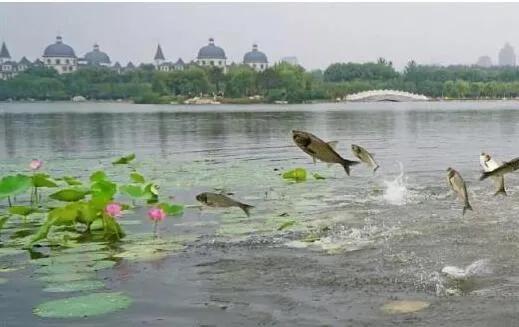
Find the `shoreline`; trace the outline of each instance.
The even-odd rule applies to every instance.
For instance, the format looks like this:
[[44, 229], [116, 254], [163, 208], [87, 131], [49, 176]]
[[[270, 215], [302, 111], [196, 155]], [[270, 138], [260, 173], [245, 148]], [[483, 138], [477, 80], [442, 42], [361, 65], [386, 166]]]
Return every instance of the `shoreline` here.
[[82, 104], [122, 104], [145, 105], [170, 106], [191, 106], [195, 107], [202, 106], [221, 106], [219, 105], [232, 106], [269, 105], [273, 106], [294, 105], [330, 104], [359, 104], [364, 103], [368, 104], [379, 103], [420, 103], [463, 102], [519, 102], [519, 98], [514, 98], [476, 99], [469, 99], [465, 98], [461, 99], [451, 99], [433, 99], [426, 101], [333, 101], [319, 100], [304, 102], [281, 103], [261, 102], [256, 101], [239, 103], [231, 102], [209, 103], [136, 103], [132, 101], [102, 100], [88, 100], [84, 101], [62, 100], [36, 100], [32, 101], [26, 100], [0, 101], [0, 104], [8, 104], [51, 103], [65, 103], [81, 105]]

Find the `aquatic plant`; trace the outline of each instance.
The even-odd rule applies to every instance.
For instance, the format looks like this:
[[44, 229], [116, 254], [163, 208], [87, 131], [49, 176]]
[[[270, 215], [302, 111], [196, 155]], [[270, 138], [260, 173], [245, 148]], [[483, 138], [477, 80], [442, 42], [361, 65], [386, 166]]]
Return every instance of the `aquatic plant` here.
[[[49, 235], [54, 231], [62, 236], [65, 242], [75, 238], [85, 238], [86, 235], [93, 240], [101, 239], [107, 241], [116, 241], [121, 239], [125, 234], [116, 218], [131, 206], [114, 199], [120, 195], [130, 198], [134, 207], [138, 199], [144, 200], [146, 204], [154, 204], [158, 210], [166, 215], [176, 216], [182, 214], [184, 207], [179, 204], [159, 203], [159, 186], [155, 183], [149, 181], [133, 167], [127, 166], [132, 169], [129, 175], [130, 184], [119, 185], [108, 177], [107, 173], [104, 169], [97, 170], [91, 173], [86, 183], [75, 177], [70, 176], [58, 177], [53, 177], [47, 173], [39, 172], [43, 165], [41, 160], [35, 159], [30, 162], [29, 167], [33, 173], [32, 176], [21, 174], [5, 176], [0, 180], [0, 199], [7, 199], [9, 207], [5, 211], [0, 213], [0, 229], [12, 216], [22, 217], [25, 223], [28, 217], [33, 217], [35, 223], [41, 222], [38, 229], [29, 229], [23, 233], [27, 240], [24, 245], [28, 247], [45, 240], [49, 241]], [[135, 154], [129, 154], [113, 161], [114, 165], [128, 165], [136, 159]], [[56, 188], [57, 190], [44, 197], [41, 192], [41, 188]], [[91, 227], [100, 226], [101, 234]], [[29, 197], [23, 196], [32, 187]], [[24, 205], [27, 200], [31, 205]], [[16, 196], [21, 197], [16, 202]]]
[[290, 170], [283, 173], [282, 176], [285, 179], [295, 181], [295, 182], [299, 182], [306, 181], [307, 177], [307, 173], [306, 169], [302, 168], [296, 168], [291, 170]]
[[148, 210], [148, 216], [153, 222], [153, 231], [154, 237], [158, 237], [158, 229], [157, 231], [158, 226], [158, 222], [163, 221], [166, 217], [166, 213], [162, 208], [158, 207], [154, 207]]
[[43, 161], [37, 159], [32, 159], [29, 165], [29, 168], [33, 171], [39, 170], [43, 165]]
[[[306, 169], [302, 168], [296, 168], [291, 170], [287, 171], [282, 174], [283, 179], [289, 180], [297, 182], [302, 182], [307, 180], [308, 173]], [[318, 173], [311, 173], [312, 177], [317, 180], [322, 180], [326, 179], [326, 178]]]

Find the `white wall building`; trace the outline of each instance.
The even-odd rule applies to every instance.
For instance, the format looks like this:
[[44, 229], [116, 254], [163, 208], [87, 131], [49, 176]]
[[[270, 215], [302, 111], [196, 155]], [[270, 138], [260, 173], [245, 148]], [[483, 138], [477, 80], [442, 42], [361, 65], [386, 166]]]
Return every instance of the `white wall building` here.
[[209, 39], [209, 44], [203, 47], [199, 50], [196, 62], [199, 65], [207, 67], [216, 67], [221, 68], [226, 73], [226, 62], [227, 58], [226, 57], [225, 52], [221, 47], [215, 46], [213, 37]]
[[258, 71], [263, 71], [268, 68], [268, 60], [266, 55], [262, 52], [258, 50], [258, 48], [257, 44], [253, 44], [252, 51], [248, 52], [244, 55], [243, 63], [249, 66], [255, 70]]
[[42, 60], [46, 68], [47, 67], [54, 68], [59, 74], [68, 73], [72, 72], [77, 70], [77, 58], [73, 49], [73, 48], [63, 43], [61, 36], [57, 36], [55, 43], [50, 45], [45, 48]]

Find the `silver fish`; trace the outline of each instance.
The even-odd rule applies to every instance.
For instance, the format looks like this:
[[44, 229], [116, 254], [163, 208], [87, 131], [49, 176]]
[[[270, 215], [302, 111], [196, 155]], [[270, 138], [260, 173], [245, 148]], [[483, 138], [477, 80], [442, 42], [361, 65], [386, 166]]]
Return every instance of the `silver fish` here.
[[495, 169], [491, 171], [485, 172], [481, 175], [480, 180], [483, 180], [489, 177], [494, 176], [503, 176], [508, 173], [512, 172], [518, 169], [519, 169], [519, 157], [515, 158], [508, 162], [505, 162], [501, 165]]
[[232, 199], [224, 194], [213, 193], [209, 192], [205, 192], [197, 195], [196, 198], [199, 202], [211, 207], [220, 207], [224, 208], [231, 207], [239, 207], [244, 211], [247, 216], [251, 216], [249, 211], [253, 206], [246, 204], [240, 202]]
[[356, 157], [361, 161], [368, 165], [369, 167], [373, 169], [373, 172], [377, 172], [376, 171], [379, 167], [378, 163], [374, 160], [373, 155], [369, 153], [366, 149], [358, 145], [352, 144], [351, 147], [353, 153], [355, 157]]
[[459, 173], [454, 169], [449, 167], [447, 170], [448, 174], [447, 176], [448, 182], [452, 190], [457, 193], [460, 199], [464, 201], [463, 216], [467, 210], [473, 210], [469, 202], [467, 190], [465, 182]]
[[310, 133], [302, 131], [292, 130], [293, 139], [297, 146], [312, 157], [314, 161], [317, 159], [326, 163], [333, 164], [338, 164], [342, 165], [348, 175], [350, 175], [350, 167], [360, 163], [357, 161], [353, 161], [342, 158], [334, 149], [334, 142], [328, 143]]
[[[488, 154], [484, 153], [481, 153], [480, 158], [480, 164], [485, 172], [490, 172], [498, 168], [499, 168], [499, 164]], [[492, 177], [497, 188], [497, 189], [494, 195], [502, 194], [506, 196], [507, 194], [505, 188], [504, 181], [504, 177], [503, 175], [499, 176], [497, 175]]]

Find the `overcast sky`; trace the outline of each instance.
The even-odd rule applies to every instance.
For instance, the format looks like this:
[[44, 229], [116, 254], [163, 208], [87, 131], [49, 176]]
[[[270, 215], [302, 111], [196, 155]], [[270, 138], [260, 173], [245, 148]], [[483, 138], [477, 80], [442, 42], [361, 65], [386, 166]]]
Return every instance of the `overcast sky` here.
[[17, 60], [25, 55], [32, 60], [41, 56], [46, 45], [53, 43], [58, 32], [62, 35], [65, 43], [73, 47], [79, 57], [91, 49], [94, 42], [98, 42], [102, 50], [108, 53], [113, 62], [151, 62], [158, 42], [162, 45], [166, 59], [175, 61], [180, 56], [186, 61], [194, 59], [199, 48], [206, 44], [209, 37], [214, 37], [217, 45], [223, 47], [230, 61], [240, 62], [245, 52], [250, 50], [252, 43], [257, 42], [261, 51], [266, 53], [271, 63], [285, 56], [296, 56], [306, 69], [323, 68], [334, 62], [359, 62], [372, 61], [379, 57], [385, 57], [401, 69], [411, 58], [420, 63], [439, 64], [474, 63], [480, 55], [489, 55], [495, 64], [498, 51], [507, 40], [519, 50], [519, 3], [493, 4], [473, 3], [457, 4], [441, 3], [403, 4], [349, 3], [345, 4], [291, 3], [242, 4], [234, 3], [223, 4], [141, 3], [67, 3], [19, 3], [0, 3], [0, 40], [5, 40], [12, 55]]

